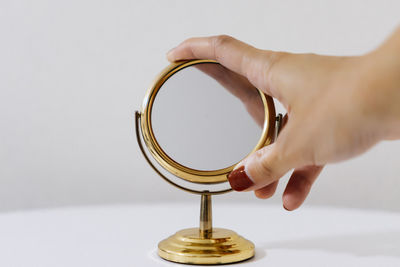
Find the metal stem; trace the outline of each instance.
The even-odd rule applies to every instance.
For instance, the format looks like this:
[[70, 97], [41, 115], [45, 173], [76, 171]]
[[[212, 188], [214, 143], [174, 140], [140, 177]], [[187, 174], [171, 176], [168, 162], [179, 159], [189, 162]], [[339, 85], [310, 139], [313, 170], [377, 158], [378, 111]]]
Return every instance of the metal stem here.
[[201, 195], [200, 219], [200, 227], [199, 232], [200, 230], [200, 236], [203, 238], [210, 238], [212, 234], [212, 208], [211, 195], [206, 192], [205, 193]]

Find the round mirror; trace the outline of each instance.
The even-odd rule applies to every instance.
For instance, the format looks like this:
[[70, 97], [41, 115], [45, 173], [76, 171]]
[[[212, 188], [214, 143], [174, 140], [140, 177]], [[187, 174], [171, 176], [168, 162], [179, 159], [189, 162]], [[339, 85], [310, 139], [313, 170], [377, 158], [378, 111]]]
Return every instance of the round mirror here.
[[275, 116], [273, 102], [271, 98], [265, 95], [250, 84], [247, 79], [210, 60], [195, 60], [173, 64], [162, 73], [150, 89], [146, 98], [143, 109], [142, 127], [145, 139], [150, 151], [158, 162], [162, 166], [175, 175], [188, 181], [199, 183], [216, 183], [226, 181], [226, 175], [232, 170], [235, 165], [253, 151], [272, 142]]

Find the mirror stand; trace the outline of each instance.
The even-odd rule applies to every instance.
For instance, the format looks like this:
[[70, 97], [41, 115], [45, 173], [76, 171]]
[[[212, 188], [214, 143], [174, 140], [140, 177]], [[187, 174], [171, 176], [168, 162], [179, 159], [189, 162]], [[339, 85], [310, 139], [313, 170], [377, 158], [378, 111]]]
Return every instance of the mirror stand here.
[[254, 244], [240, 236], [233, 231], [226, 229], [212, 227], [212, 203], [211, 199], [212, 195], [222, 194], [232, 191], [228, 189], [213, 192], [207, 191], [199, 191], [184, 187], [170, 180], [156, 168], [147, 155], [143, 146], [140, 135], [140, 128], [141, 112], [135, 111], [135, 122], [136, 138], [140, 149], [145, 159], [155, 172], [168, 183], [184, 191], [201, 195], [200, 216], [200, 224], [198, 228], [183, 229], [158, 244], [158, 252], [159, 256], [166, 260], [179, 263], [204, 265], [217, 264], [225, 264], [243, 261], [254, 256]]
[[163, 258], [170, 261], [188, 264], [223, 264], [243, 261], [254, 256], [254, 244], [250, 241], [245, 239], [237, 234], [233, 231], [226, 229], [212, 227], [212, 208], [211, 195], [207, 190], [201, 195], [200, 218], [200, 223], [199, 228], [191, 228], [182, 230], [162, 241], [158, 245], [158, 254]]
[[[141, 112], [135, 111], [135, 124], [136, 136], [139, 147], [144, 157], [148, 163], [158, 175], [170, 184], [180, 189], [190, 193], [201, 195], [200, 218], [200, 224], [198, 228], [183, 229], [158, 244], [158, 252], [159, 256], [166, 260], [179, 263], [204, 265], [233, 263], [243, 261], [253, 257], [255, 252], [254, 245], [251, 241], [245, 239], [237, 234], [233, 231], [226, 229], [212, 227], [212, 203], [211, 199], [212, 195], [224, 194], [232, 190], [227, 189], [216, 191], [199, 191], [182, 186], [172, 181], [156, 168], [145, 152], [140, 135], [140, 130]], [[274, 141], [278, 135], [281, 128], [283, 119], [282, 114], [278, 114], [275, 118], [275, 124]]]
[[207, 192], [204, 193], [206, 194], [202, 194], [201, 197], [200, 216], [199, 233], [202, 239], [210, 238], [212, 233], [212, 206], [211, 195], [207, 195]]

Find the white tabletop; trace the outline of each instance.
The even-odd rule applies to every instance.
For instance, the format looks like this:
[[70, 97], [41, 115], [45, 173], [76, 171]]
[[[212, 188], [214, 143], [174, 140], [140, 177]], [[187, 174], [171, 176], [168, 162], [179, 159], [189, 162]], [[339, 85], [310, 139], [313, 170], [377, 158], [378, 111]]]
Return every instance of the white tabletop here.
[[[157, 242], [180, 229], [197, 226], [198, 212], [199, 207], [195, 202], [184, 204], [156, 204], [124, 205], [66, 208], [20, 212], [0, 213], [0, 266], [36, 266], [41, 267], [72, 266], [76, 267], [85, 266], [119, 266], [189, 266], [171, 263], [158, 258], [156, 252]], [[346, 209], [304, 207], [294, 212], [288, 212], [277, 206], [264, 205], [260, 200], [260, 205], [246, 205], [214, 203], [214, 226], [228, 228], [236, 231], [241, 235], [254, 242], [256, 246], [256, 256], [252, 259], [235, 266], [396, 266], [400, 266], [400, 214], [395, 213]]]

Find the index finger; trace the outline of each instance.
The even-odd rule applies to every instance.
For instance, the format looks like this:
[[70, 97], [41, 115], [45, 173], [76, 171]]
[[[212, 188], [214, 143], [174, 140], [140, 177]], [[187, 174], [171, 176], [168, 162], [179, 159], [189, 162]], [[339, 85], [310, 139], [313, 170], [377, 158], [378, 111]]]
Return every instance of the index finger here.
[[275, 59], [276, 53], [271, 51], [257, 49], [232, 37], [224, 35], [218, 36], [194, 38], [187, 39], [175, 48], [168, 52], [167, 57], [169, 61], [175, 61], [189, 59], [211, 59], [215, 60], [227, 68], [237, 73], [246, 77], [252, 84], [261, 89], [267, 90], [267, 74]]

